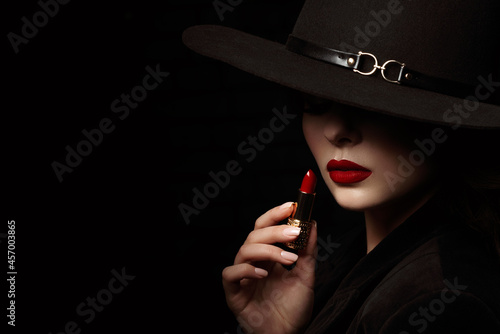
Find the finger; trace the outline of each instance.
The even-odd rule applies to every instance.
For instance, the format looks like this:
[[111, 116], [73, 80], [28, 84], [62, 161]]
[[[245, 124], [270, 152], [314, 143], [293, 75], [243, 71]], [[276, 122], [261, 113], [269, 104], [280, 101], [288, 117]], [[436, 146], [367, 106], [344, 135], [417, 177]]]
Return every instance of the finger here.
[[258, 229], [274, 225], [280, 222], [286, 218], [289, 217], [292, 212], [292, 207], [294, 203], [292, 202], [288, 202], [283, 204], [268, 211], [257, 219], [255, 225], [255, 229]]
[[235, 259], [235, 265], [242, 263], [256, 262], [261, 261], [269, 261], [276, 262], [288, 265], [294, 263], [297, 259], [299, 255], [289, 252], [285, 251], [280, 248], [276, 246], [269, 245], [263, 244], [244, 244], [240, 249]]
[[250, 233], [246, 239], [245, 244], [257, 243], [264, 244], [269, 244], [289, 242], [295, 240], [300, 233], [300, 228], [287, 225], [282, 225], [278, 226], [272, 226], [255, 230]]
[[265, 269], [259, 268], [247, 263], [240, 264], [227, 267], [222, 271], [222, 279], [224, 290], [229, 293], [235, 293], [239, 290], [240, 286], [240, 281], [244, 279], [260, 279], [265, 277], [269, 274]]
[[245, 306], [248, 301], [242, 300], [238, 300], [238, 294], [246, 283], [251, 283], [251, 281], [261, 279], [267, 276], [268, 272], [263, 269], [255, 267], [249, 264], [239, 264], [241, 265], [232, 266], [225, 268], [222, 273], [222, 282], [226, 297], [226, 300], [229, 306], [234, 312], [239, 313]]
[[262, 268], [258, 268], [250, 264], [246, 263], [235, 265], [224, 268], [222, 274], [223, 282], [228, 283], [239, 283], [242, 279], [246, 278], [251, 279], [256, 279], [266, 277], [268, 274], [268, 272]]

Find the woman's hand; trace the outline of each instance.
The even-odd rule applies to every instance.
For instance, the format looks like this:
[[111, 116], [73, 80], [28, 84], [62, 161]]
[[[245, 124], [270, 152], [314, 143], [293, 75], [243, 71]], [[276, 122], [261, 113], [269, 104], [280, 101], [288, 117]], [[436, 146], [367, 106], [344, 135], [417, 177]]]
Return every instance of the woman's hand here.
[[[233, 265], [225, 268], [222, 274], [227, 303], [245, 332], [264, 333], [295, 333], [300, 331], [308, 322], [311, 316], [314, 296], [313, 292], [317, 233], [316, 222], [312, 226], [307, 247], [303, 250], [299, 251], [298, 255], [285, 251], [272, 244], [292, 241], [298, 236], [299, 228], [276, 224], [289, 217], [292, 211], [292, 203], [286, 203], [281, 206], [273, 208], [257, 219], [254, 230], [250, 233], [237, 254]], [[292, 265], [296, 260], [296, 266], [290, 271], [286, 270], [282, 265]]]

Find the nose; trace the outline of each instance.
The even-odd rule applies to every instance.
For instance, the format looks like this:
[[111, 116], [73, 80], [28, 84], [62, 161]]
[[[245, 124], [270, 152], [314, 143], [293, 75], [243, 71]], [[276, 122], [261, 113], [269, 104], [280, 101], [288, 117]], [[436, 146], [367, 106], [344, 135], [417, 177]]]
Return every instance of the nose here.
[[354, 114], [352, 110], [339, 110], [341, 111], [329, 112], [323, 130], [325, 137], [329, 142], [338, 147], [354, 146], [362, 141], [362, 134], [356, 123]]

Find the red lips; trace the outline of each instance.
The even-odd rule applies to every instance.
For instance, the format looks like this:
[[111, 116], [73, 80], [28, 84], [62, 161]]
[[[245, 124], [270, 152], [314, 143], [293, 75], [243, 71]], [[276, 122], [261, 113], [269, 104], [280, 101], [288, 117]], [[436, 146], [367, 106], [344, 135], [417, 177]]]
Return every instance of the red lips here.
[[342, 160], [338, 161], [332, 158], [327, 165], [327, 169], [332, 180], [337, 183], [345, 184], [361, 182], [362, 181], [369, 177], [372, 173], [370, 170], [351, 161], [347, 160]]

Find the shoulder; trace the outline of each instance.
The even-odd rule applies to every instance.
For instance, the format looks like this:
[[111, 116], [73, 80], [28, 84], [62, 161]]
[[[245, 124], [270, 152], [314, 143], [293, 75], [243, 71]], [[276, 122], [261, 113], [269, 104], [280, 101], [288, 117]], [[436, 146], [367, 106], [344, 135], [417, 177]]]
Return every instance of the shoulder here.
[[484, 240], [467, 229], [454, 229], [423, 244], [397, 264], [375, 288], [365, 302], [357, 316], [358, 327], [371, 328], [364, 332], [397, 333], [441, 333], [446, 332], [461, 333], [478, 332], [477, 328], [482, 328], [481, 333], [500, 333], [500, 266], [497, 258], [484, 245]]
[[423, 294], [401, 306], [396, 312], [388, 316], [377, 332], [386, 334], [393, 333], [405, 334], [414, 333], [425, 333], [429, 334], [436, 333], [500, 333], [500, 321], [499, 314], [483, 301], [473, 294], [465, 291], [443, 289]]

